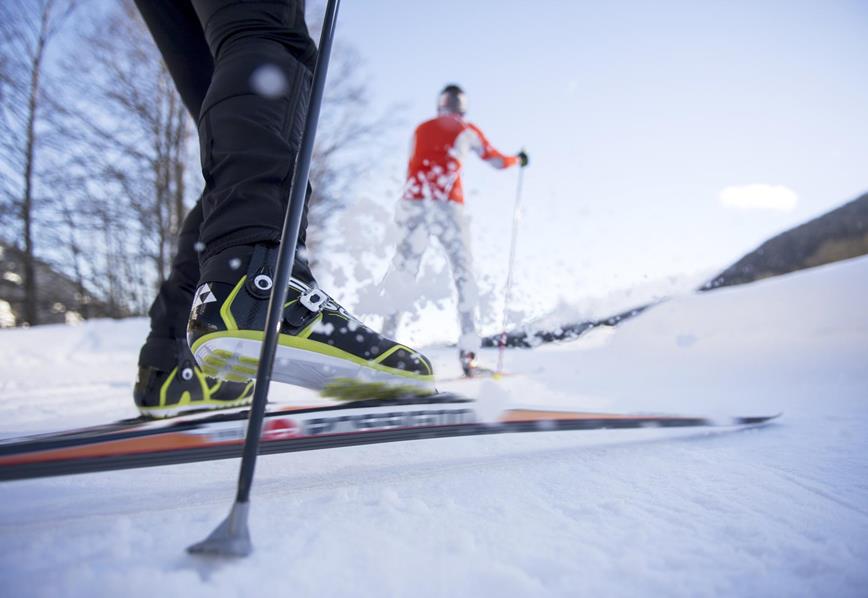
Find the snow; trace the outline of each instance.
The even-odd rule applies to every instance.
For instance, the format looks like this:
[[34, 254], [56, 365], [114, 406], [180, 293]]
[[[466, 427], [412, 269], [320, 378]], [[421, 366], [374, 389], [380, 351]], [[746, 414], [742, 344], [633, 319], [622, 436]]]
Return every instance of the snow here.
[[[505, 364], [514, 375], [497, 382], [454, 382], [443, 386], [480, 396], [488, 404], [504, 401], [600, 410], [744, 415], [785, 412], [776, 424], [747, 429], [560, 432], [431, 440], [262, 457], [258, 466], [250, 517], [255, 553], [241, 562], [214, 562], [186, 555], [183, 548], [207, 535], [228, 512], [238, 468], [235, 460], [4, 483], [0, 487], [0, 586], [8, 596], [209, 596], [291, 595], [356, 596], [818, 596], [864, 596], [868, 581], [868, 394], [868, 257], [769, 280], [668, 301], [613, 330], [598, 329], [576, 342], [508, 352]], [[4, 436], [98, 422], [131, 415], [130, 390], [144, 319], [0, 331], [0, 433]], [[456, 349], [432, 349], [431, 354], [444, 379], [458, 375]], [[280, 400], [306, 403], [319, 400], [306, 391], [276, 387]], [[488, 351], [482, 359], [493, 365], [497, 354]]]

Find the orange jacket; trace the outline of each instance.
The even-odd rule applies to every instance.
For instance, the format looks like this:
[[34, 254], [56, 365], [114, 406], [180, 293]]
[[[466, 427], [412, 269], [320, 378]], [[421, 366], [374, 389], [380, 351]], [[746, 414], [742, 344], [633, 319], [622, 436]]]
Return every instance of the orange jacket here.
[[432, 199], [453, 201], [457, 203], [464, 203], [461, 178], [462, 160], [469, 149], [496, 168], [503, 169], [515, 165], [519, 159], [515, 156], [507, 156], [501, 153], [492, 146], [479, 128], [455, 114], [446, 114], [422, 123], [415, 129], [403, 198], [410, 200]]

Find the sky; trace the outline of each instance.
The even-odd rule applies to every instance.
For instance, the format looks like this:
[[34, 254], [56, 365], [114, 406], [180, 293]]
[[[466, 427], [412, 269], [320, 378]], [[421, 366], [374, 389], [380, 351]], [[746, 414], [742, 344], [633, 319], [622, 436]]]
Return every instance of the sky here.
[[[351, 44], [362, 57], [375, 112], [399, 104], [401, 125], [382, 132], [382, 161], [370, 171], [357, 200], [391, 208], [399, 197], [413, 126], [433, 115], [437, 91], [450, 81], [462, 85], [469, 98], [468, 118], [480, 126], [496, 147], [509, 154], [525, 147], [532, 161], [525, 173], [515, 271], [515, 303], [529, 316], [618, 290], [676, 277], [710, 276], [775, 234], [833, 208], [868, 190], [868, 3], [861, 1], [596, 2], [498, 1], [387, 2], [342, 2], [337, 31], [338, 44]], [[518, 170], [496, 171], [471, 156], [465, 162], [466, 209], [472, 220], [476, 267], [483, 286], [500, 294], [506, 274]], [[443, 267], [436, 254], [427, 265], [435, 273]]]

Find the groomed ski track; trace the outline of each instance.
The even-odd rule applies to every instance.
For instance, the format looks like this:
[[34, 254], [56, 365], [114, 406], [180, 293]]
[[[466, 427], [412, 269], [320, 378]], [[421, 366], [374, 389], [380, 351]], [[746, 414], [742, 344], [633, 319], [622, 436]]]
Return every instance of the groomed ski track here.
[[[569, 406], [597, 411], [744, 414], [784, 411], [786, 416], [774, 424], [743, 430], [617, 430], [425, 440], [262, 457], [258, 467], [250, 518], [256, 553], [244, 562], [216, 566], [183, 554], [184, 547], [204, 536], [225, 513], [238, 469], [233, 460], [5, 483], [0, 486], [0, 585], [14, 596], [237, 596], [258, 595], [389, 596], [709, 596], [714, 595], [861, 596], [868, 582], [868, 401], [868, 309], [868, 259], [864, 258], [742, 287], [673, 300], [612, 331], [598, 331], [575, 343], [508, 352], [507, 365], [518, 374], [502, 381], [460, 382], [453, 389], [495, 404], [520, 399], [534, 406]], [[0, 431], [5, 436], [97, 423], [130, 415], [129, 386], [144, 320], [0, 332]], [[444, 377], [458, 373], [452, 350], [437, 350], [432, 357]], [[307, 404], [311, 396], [284, 396]]]

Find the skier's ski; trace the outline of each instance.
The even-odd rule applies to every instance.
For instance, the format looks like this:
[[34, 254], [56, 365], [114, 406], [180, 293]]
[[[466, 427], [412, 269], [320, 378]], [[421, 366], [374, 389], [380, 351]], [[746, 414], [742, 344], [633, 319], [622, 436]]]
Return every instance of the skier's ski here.
[[[496, 417], [485, 417], [476, 402], [450, 393], [441, 393], [423, 398], [358, 401], [333, 406], [276, 408], [266, 413], [262, 434], [261, 454], [270, 454], [419, 439], [520, 432], [656, 427], [686, 427], [757, 424], [766, 422], [777, 416], [744, 417], [721, 420], [689, 416], [590, 413], [532, 408], [503, 409]], [[243, 443], [247, 413], [244, 409], [231, 412], [206, 413], [169, 420], [147, 421], [132, 420], [65, 432], [0, 441], [0, 481], [161, 465], [239, 457]]]
[[463, 374], [456, 376], [438, 378], [438, 383], [450, 383], [472, 381], [477, 381], [487, 379], [497, 379], [516, 376], [517, 375], [509, 372], [498, 372], [493, 369], [482, 367], [473, 368], [473, 375], [469, 376]]

